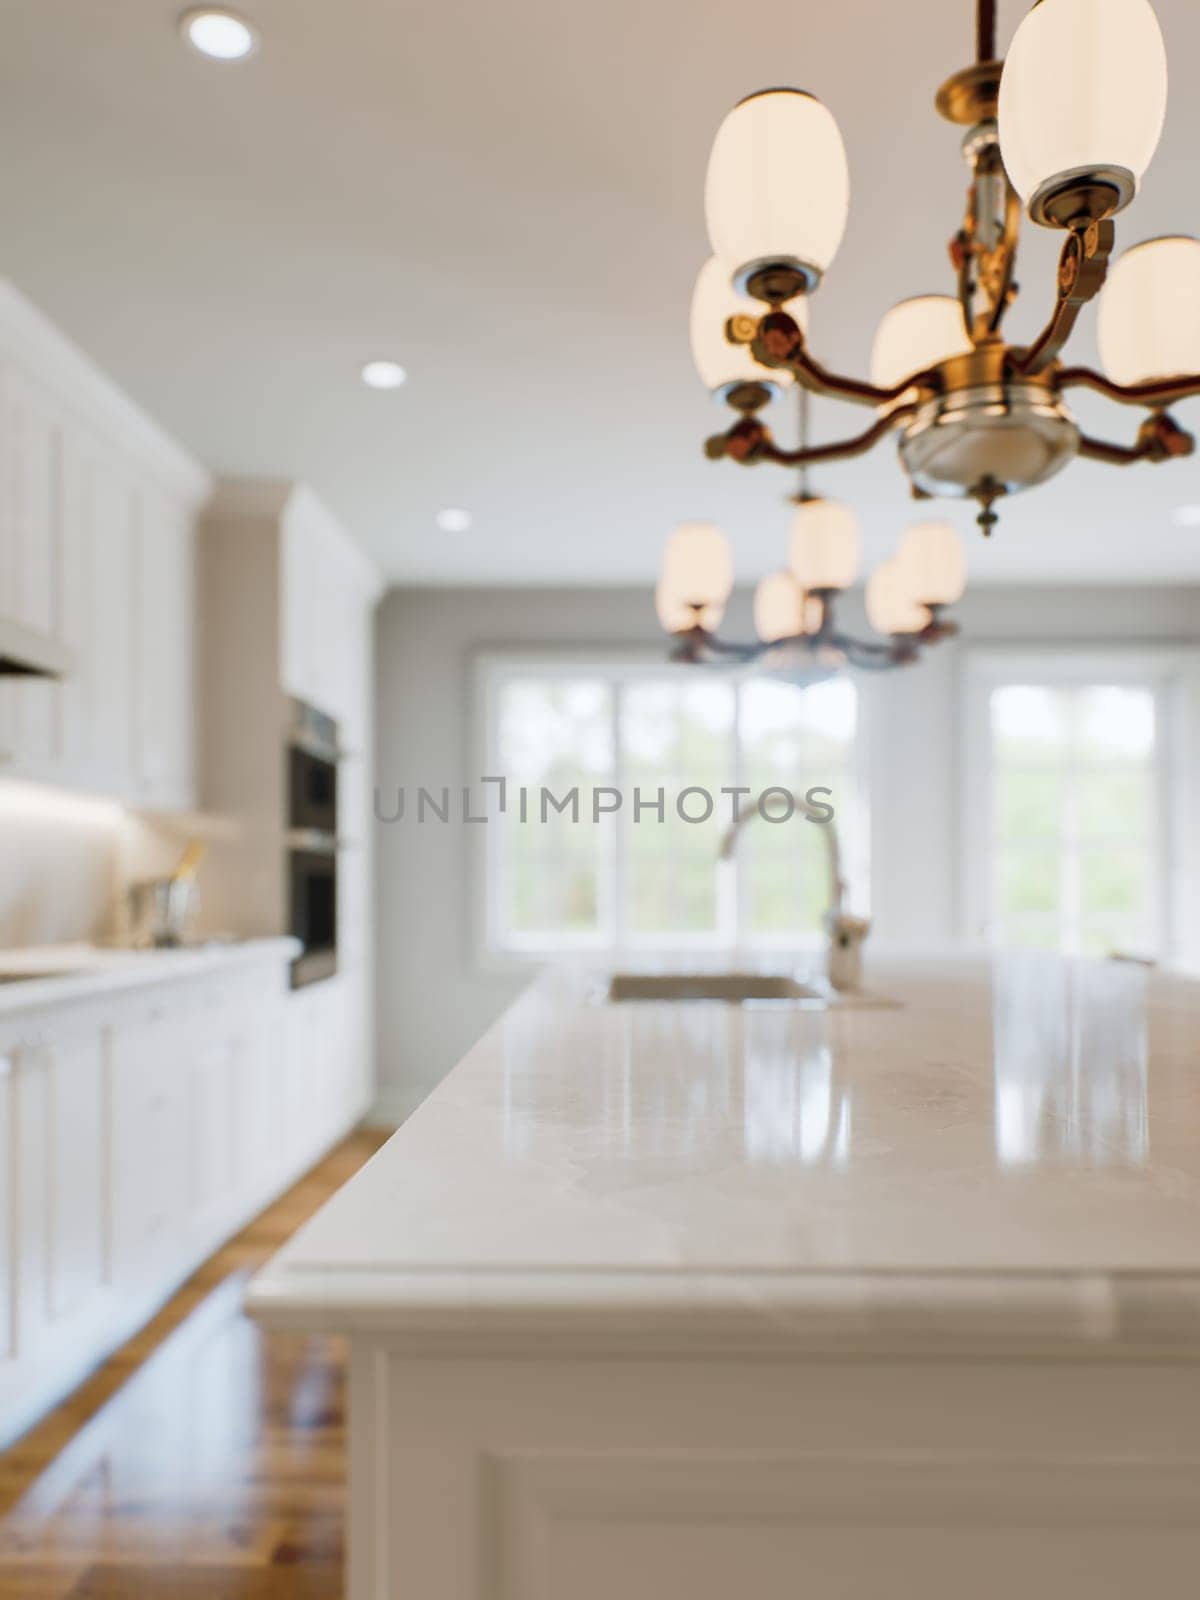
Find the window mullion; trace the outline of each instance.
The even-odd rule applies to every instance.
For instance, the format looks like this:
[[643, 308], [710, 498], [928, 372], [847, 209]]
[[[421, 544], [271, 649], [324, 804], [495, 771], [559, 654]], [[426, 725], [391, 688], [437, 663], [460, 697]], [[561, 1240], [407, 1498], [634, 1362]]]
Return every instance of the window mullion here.
[[[719, 857], [714, 861], [714, 872], [718, 874], [718, 911], [725, 925], [720, 930], [726, 942], [740, 949], [749, 934], [746, 900], [747, 874], [743, 872], [741, 863], [746, 840], [738, 838], [726, 870], [732, 880], [732, 892], [728, 904], [721, 904], [719, 875], [722, 870]], [[740, 785], [744, 767], [741, 731], [744, 681], [734, 684], [733, 712], [731, 729], [732, 747], [731, 753], [732, 783], [735, 788]]]
[[[627, 946], [630, 923], [628, 901], [629, 884], [628, 873], [627, 833], [628, 823], [623, 806], [611, 819], [612, 841], [609, 862], [609, 926], [607, 930], [610, 943], [619, 950]], [[622, 736], [622, 716], [625, 688], [625, 678], [615, 678], [612, 683], [611, 703], [613, 767], [612, 782], [619, 794], [625, 798], [625, 758]]]

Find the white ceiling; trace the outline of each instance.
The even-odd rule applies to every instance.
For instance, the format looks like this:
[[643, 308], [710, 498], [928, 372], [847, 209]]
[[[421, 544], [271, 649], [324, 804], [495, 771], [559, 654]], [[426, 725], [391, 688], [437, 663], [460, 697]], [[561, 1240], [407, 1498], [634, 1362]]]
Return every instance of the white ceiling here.
[[[863, 370], [877, 317], [896, 298], [952, 285], [943, 246], [958, 223], [965, 182], [954, 130], [931, 111], [936, 84], [970, 57], [970, 1], [766, 0], [754, 10], [709, 0], [386, 3], [382, 0], [243, 0], [264, 35], [260, 53], [233, 67], [204, 61], [181, 45], [169, 0], [5, 0], [0, 68], [0, 267], [199, 457], [220, 473], [306, 477], [398, 580], [429, 582], [651, 581], [666, 528], [684, 516], [719, 519], [735, 537], [740, 576], [751, 580], [783, 558], [786, 475], [703, 460], [701, 438], [724, 423], [693, 376], [685, 334], [691, 280], [706, 251], [700, 195], [708, 147], [719, 118], [745, 92], [786, 81], [818, 91], [840, 119], [854, 191], [847, 240], [812, 310], [813, 347], [831, 364]], [[1200, 500], [1200, 461], [1122, 470], [1077, 464], [1057, 483], [1004, 507], [996, 538], [970, 541], [974, 581], [1200, 580], [1200, 530], [1172, 526], [1171, 508]], [[1156, 0], [1175, 76], [1166, 134], [1141, 196], [1119, 225], [1125, 244], [1164, 231], [1200, 231], [1194, 159], [1200, 144], [1200, 102], [1183, 87], [1200, 59], [1200, 9], [1193, 0]], [[822, 473], [821, 486], [860, 507], [869, 557], [884, 555], [911, 508], [889, 446], [868, 459]], [[1055, 242], [1042, 233], [1027, 248], [1014, 330], [1032, 332], [1049, 308]], [[395, 394], [366, 391], [357, 370], [374, 355], [400, 359], [411, 381]], [[1087, 405], [1089, 428], [1131, 439], [1136, 415]], [[822, 405], [817, 433], [857, 432], [862, 412]], [[447, 505], [475, 512], [470, 533], [442, 534], [433, 519]], [[1012, 33], [1025, 0], [1001, 0], [1002, 38]], [[1078, 352], [1093, 359], [1091, 314]], [[1200, 428], [1200, 404], [1182, 414]]]

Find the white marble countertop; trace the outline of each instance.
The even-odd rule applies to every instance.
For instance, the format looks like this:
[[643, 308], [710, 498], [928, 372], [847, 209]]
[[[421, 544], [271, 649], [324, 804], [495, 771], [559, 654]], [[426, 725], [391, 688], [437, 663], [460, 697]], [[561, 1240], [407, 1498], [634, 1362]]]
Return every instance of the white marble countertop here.
[[0, 1016], [155, 983], [191, 977], [250, 962], [268, 960], [291, 961], [302, 948], [297, 940], [287, 937], [211, 943], [176, 949], [148, 950], [98, 947], [84, 943], [0, 950]]
[[1200, 983], [1117, 963], [1077, 963], [1035, 954], [996, 959], [878, 960], [867, 967], [871, 991], [903, 1000], [901, 1009], [800, 1010], [783, 1004], [597, 1003], [595, 978], [547, 972], [484, 1037], [379, 1154], [285, 1248], [252, 1285], [250, 1306], [275, 1326], [368, 1332], [446, 1352], [569, 1342], [602, 1350], [756, 1348], [983, 1350], [1200, 1350]]

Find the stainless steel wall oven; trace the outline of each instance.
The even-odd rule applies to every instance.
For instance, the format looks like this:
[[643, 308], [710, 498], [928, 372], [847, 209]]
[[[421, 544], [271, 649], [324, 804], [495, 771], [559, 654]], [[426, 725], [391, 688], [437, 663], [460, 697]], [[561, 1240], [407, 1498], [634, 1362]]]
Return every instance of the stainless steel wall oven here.
[[289, 930], [304, 946], [292, 969], [294, 987], [326, 979], [337, 972], [338, 766], [339, 752], [337, 723], [314, 707], [293, 700], [287, 751]]

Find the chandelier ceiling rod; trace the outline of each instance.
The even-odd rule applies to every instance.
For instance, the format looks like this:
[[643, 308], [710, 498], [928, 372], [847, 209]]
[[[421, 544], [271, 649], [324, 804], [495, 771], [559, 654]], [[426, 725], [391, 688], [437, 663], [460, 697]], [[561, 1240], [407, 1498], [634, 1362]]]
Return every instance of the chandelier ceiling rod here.
[[982, 65], [995, 59], [996, 47], [996, 0], [978, 0], [976, 19], [976, 38], [977, 42], [976, 55], [977, 63]]

